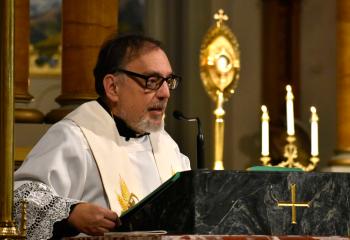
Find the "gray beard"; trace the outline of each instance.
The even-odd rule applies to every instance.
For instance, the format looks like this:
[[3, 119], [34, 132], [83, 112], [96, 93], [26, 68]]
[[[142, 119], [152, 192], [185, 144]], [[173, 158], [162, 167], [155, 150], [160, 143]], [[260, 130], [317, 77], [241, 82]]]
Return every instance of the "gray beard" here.
[[160, 125], [156, 125], [151, 123], [152, 122], [146, 119], [142, 119], [136, 124], [136, 128], [144, 132], [152, 133], [153, 132], [157, 132], [163, 129], [164, 129], [164, 117]]
[[124, 111], [120, 111], [118, 115], [117, 113], [116, 116], [118, 116], [125, 121], [127, 125], [135, 131], [138, 132], [142, 133], [146, 132], [148, 133], [157, 132], [163, 129], [164, 129], [164, 121], [165, 115], [163, 115], [161, 124], [159, 125], [152, 124], [151, 120], [147, 120], [145, 117], [141, 118], [138, 122], [127, 122], [127, 113]]

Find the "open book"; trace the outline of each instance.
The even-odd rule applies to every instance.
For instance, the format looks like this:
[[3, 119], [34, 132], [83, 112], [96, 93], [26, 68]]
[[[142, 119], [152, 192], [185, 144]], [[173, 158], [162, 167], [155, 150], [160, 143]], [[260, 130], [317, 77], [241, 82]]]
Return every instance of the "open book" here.
[[122, 213], [120, 217], [121, 222], [123, 222], [123, 218], [124, 219], [128, 217], [128, 215], [132, 215], [135, 212], [142, 206], [146, 203], [150, 201], [158, 196], [175, 182], [180, 178], [181, 174], [181, 172], [178, 172], [169, 179], [148, 195], [140, 201], [134, 206], [123, 212]]

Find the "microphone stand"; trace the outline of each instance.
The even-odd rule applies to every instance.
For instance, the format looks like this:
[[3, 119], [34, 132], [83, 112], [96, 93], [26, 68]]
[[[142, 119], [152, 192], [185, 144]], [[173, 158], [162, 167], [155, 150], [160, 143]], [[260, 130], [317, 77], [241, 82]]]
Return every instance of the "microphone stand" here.
[[197, 116], [196, 120], [197, 119], [198, 130], [197, 137], [197, 144], [196, 142], [197, 148], [197, 168], [199, 169], [203, 169], [204, 167], [204, 137], [203, 133], [201, 129], [201, 123], [199, 118]]
[[194, 118], [189, 118], [184, 116], [181, 112], [177, 111], [174, 111], [173, 114], [174, 117], [179, 120], [185, 120], [191, 122], [196, 121], [197, 123], [197, 140], [196, 144], [197, 156], [197, 169], [203, 169], [204, 167], [204, 136], [202, 131], [200, 119], [198, 117]]

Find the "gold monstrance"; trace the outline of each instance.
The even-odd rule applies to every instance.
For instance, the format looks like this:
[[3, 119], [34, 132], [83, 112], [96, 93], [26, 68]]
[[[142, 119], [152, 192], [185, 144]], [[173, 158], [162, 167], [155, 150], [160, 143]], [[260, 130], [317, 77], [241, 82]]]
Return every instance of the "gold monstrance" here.
[[210, 28], [205, 36], [201, 46], [200, 57], [200, 73], [201, 79], [208, 94], [216, 103], [216, 108], [214, 112], [215, 118], [215, 138], [214, 169], [223, 169], [223, 157], [224, 135], [224, 118], [225, 112], [223, 108], [223, 104], [233, 94], [238, 82], [240, 69], [240, 55], [238, 43], [234, 34], [223, 22], [224, 21], [228, 20], [228, 16], [223, 13], [225, 12], [221, 9], [214, 15], [214, 19], [217, 20], [216, 24]]

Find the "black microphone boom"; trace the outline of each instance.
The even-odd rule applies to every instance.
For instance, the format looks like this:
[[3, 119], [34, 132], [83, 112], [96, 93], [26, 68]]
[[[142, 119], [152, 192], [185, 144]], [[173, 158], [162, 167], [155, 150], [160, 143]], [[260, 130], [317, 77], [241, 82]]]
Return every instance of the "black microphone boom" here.
[[180, 120], [184, 120], [192, 122], [195, 121], [197, 122], [198, 131], [197, 132], [197, 169], [201, 169], [204, 168], [204, 136], [201, 127], [201, 123], [199, 118], [198, 117], [194, 118], [190, 118], [186, 117], [179, 111], [175, 110], [173, 113], [173, 115], [176, 119]]
[[186, 121], [186, 119], [180, 111], [176, 110], [173, 112], [173, 116], [178, 120], [180, 120], [185, 119]]

